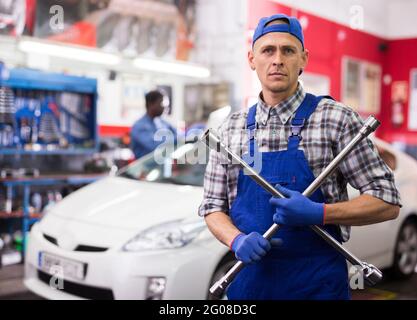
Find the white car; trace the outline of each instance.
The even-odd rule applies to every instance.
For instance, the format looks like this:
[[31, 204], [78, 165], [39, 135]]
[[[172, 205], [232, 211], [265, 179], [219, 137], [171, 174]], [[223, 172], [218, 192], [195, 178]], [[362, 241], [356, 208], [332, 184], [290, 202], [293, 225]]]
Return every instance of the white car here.
[[[87, 186], [71, 194], [49, 210], [43, 219], [31, 229], [25, 261], [25, 285], [36, 294], [51, 299], [209, 299], [208, 288], [234, 264], [233, 254], [215, 239], [208, 230], [203, 219], [197, 216], [197, 209], [202, 199], [204, 164], [180, 164], [183, 157], [195, 153], [196, 144], [185, 144], [172, 153], [163, 164], [157, 164], [152, 155], [145, 156], [121, 170], [116, 176], [107, 178]], [[417, 164], [412, 158], [381, 141], [376, 140], [382, 155], [394, 170], [397, 185], [402, 195], [403, 207], [398, 219], [374, 225], [353, 228], [351, 240], [345, 246], [363, 260], [384, 269], [391, 267], [396, 275], [405, 277], [413, 274], [417, 261], [417, 191], [415, 183], [417, 179]]]

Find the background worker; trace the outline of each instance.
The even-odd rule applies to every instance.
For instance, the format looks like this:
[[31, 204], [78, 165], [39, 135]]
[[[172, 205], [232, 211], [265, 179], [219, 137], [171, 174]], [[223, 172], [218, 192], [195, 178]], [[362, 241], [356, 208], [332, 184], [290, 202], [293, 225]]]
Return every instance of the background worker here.
[[133, 124], [131, 131], [131, 147], [136, 159], [141, 157], [155, 150], [163, 141], [157, 141], [155, 138], [155, 134], [157, 130], [164, 129], [170, 130], [172, 132], [174, 139], [173, 138], [174, 144], [177, 140], [177, 132], [170, 124], [161, 118], [164, 111], [163, 100], [163, 94], [156, 90], [148, 92], [145, 96], [146, 108], [146, 114]]

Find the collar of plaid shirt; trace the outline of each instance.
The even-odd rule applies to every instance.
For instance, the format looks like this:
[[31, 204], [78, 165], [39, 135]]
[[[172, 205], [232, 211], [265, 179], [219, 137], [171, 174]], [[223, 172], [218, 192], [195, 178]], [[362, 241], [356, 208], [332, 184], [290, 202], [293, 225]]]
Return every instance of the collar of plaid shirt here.
[[278, 104], [274, 106], [269, 106], [264, 102], [262, 92], [259, 94], [257, 107], [257, 111], [256, 118], [257, 122], [265, 126], [267, 122], [270, 117], [278, 116], [283, 124], [286, 124], [291, 117], [301, 104], [304, 99], [306, 94], [303, 87], [299, 81], [296, 92], [294, 94]]

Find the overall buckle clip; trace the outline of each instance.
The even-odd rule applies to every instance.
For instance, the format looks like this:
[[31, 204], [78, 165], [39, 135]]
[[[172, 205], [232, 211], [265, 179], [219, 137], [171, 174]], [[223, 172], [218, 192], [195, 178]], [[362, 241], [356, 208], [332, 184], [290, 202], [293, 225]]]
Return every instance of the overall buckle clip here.
[[303, 119], [293, 119], [292, 123], [291, 124], [291, 137], [296, 136], [300, 137], [301, 139], [300, 133], [302, 129], [303, 128], [305, 123], [305, 119], [301, 118]]

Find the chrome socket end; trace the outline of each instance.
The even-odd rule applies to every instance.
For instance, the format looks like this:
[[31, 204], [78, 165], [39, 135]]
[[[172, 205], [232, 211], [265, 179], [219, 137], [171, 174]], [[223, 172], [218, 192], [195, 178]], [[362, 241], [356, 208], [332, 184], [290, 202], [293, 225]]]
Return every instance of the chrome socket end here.
[[201, 136], [199, 139], [199, 141], [200, 141], [206, 145], [211, 149], [218, 151], [216, 152], [221, 152], [223, 147], [221, 143], [220, 139], [217, 134], [213, 129], [207, 129]]
[[373, 265], [364, 263], [363, 273], [365, 282], [368, 286], [373, 286], [380, 282], [383, 278], [383, 275], [381, 271]]
[[366, 120], [363, 127], [360, 130], [362, 134], [366, 136], [373, 132], [380, 126], [381, 122], [372, 115], [366, 119]]
[[200, 140], [205, 143], [207, 144], [208, 140], [209, 142], [210, 129], [206, 129], [202, 135], [201, 134]]
[[209, 290], [210, 293], [215, 297], [219, 299], [220, 298], [221, 298], [224, 292], [225, 288], [227, 288], [227, 279], [224, 278], [226, 277], [223, 277], [212, 286]]

